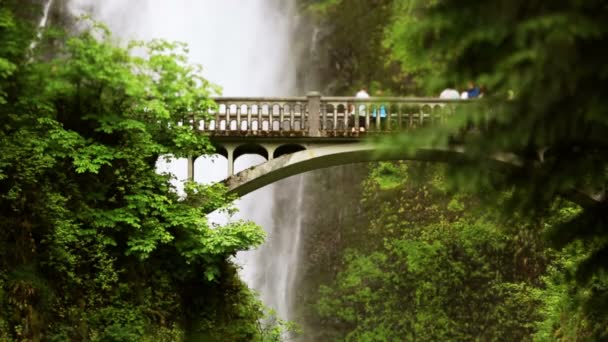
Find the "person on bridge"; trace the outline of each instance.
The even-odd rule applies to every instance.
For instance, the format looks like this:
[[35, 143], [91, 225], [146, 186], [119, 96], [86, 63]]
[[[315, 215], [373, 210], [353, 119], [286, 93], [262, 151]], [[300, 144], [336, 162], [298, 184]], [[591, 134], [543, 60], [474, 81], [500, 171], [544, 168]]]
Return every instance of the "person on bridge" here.
[[357, 92], [355, 96], [357, 98], [370, 98], [370, 96], [365, 88], [363, 88]]
[[480, 89], [478, 86], [477, 87], [473, 81], [469, 81], [468, 84], [467, 91], [466, 91], [468, 96], [467, 97], [468, 99], [475, 98], [479, 97], [479, 96], [481, 93]]
[[[385, 104], [380, 103], [375, 105], [372, 113], [373, 121], [374, 125], [371, 127], [376, 127], [378, 118], [377, 119], [378, 114], [377, 114], [379, 111], [380, 123], [380, 129], [383, 129], [386, 125], [386, 121], [387, 113]], [[380, 97], [384, 96], [383, 95], [383, 91], [379, 90], [375, 92], [375, 96]]]
[[446, 88], [440, 93], [439, 98], [442, 99], [460, 99], [461, 97], [458, 91], [459, 90], [457, 90], [453, 88]]
[[[356, 112], [355, 119], [357, 115], [358, 116], [359, 124], [359, 131], [361, 132], [365, 132], [365, 117], [366, 105], [362, 104], [358, 106], [357, 114]], [[369, 99], [371, 97], [370, 96], [365, 88], [363, 88], [357, 92], [355, 96], [357, 98]], [[353, 127], [352, 131], [355, 131], [355, 128]]]

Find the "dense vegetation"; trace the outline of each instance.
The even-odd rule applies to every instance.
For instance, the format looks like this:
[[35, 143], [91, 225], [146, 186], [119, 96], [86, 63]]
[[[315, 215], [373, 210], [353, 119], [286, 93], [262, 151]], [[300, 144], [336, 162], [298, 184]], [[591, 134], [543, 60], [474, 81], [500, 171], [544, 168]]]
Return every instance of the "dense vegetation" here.
[[[418, 20], [395, 36], [394, 46], [411, 59], [402, 61], [405, 68], [419, 60], [434, 58], [439, 72], [429, 76], [431, 87], [439, 83], [447, 84], [471, 79], [487, 86], [492, 95], [486, 103], [480, 103], [478, 109], [463, 110], [440, 129], [434, 129], [431, 139], [401, 137], [401, 143], [408, 146], [432, 145], [445, 147], [455, 143], [463, 146], [477, 167], [451, 170], [452, 179], [468, 180], [463, 185], [489, 188], [497, 193], [510, 191], [512, 200], [497, 208], [505, 214], [519, 213], [528, 221], [541, 216], [562, 197], [580, 205], [580, 211], [559, 224], [553, 225], [548, 233], [549, 241], [557, 248], [579, 249], [569, 261], [577, 283], [563, 296], [577, 298], [577, 304], [589, 320], [581, 319], [578, 328], [586, 331], [576, 338], [605, 339], [608, 335], [608, 296], [605, 271], [607, 263], [608, 239], [605, 210], [608, 206], [605, 191], [608, 181], [606, 143], [608, 101], [601, 90], [608, 85], [608, 69], [604, 61], [607, 54], [608, 32], [608, 7], [604, 1], [501, 1], [490, 3], [445, 0], [436, 2], [414, 1], [397, 1], [396, 6], [414, 8]], [[499, 152], [510, 153], [518, 158], [521, 166], [510, 174], [496, 175], [480, 168], [480, 161]], [[479, 124], [478, 134], [460, 134], [471, 122]], [[562, 318], [577, 314], [569, 307]], [[556, 325], [555, 333], [570, 331]]]
[[421, 186], [411, 179], [424, 167], [418, 164], [385, 164], [376, 167], [366, 182], [363, 205], [369, 209], [378, 208], [378, 213], [361, 233], [376, 244], [355, 245], [345, 253], [344, 269], [337, 277], [332, 287], [323, 287], [318, 309], [322, 316], [337, 329], [347, 331], [346, 340], [475, 340], [499, 340], [505, 336], [512, 340], [525, 340], [533, 331], [533, 323], [540, 316], [536, 310], [540, 304], [533, 291], [541, 284], [540, 276], [545, 270], [547, 260], [537, 225], [524, 226], [515, 219], [500, 227], [491, 211], [478, 211], [480, 205], [469, 196], [453, 194], [447, 191], [439, 168], [424, 169], [424, 175], [418, 181], [427, 185]]
[[[331, 86], [348, 95], [361, 86], [398, 95], [420, 94], [433, 96], [446, 87], [462, 88], [471, 79], [489, 89], [488, 100], [465, 108], [441, 127], [433, 127], [383, 142], [385, 148], [445, 147], [464, 146], [472, 163], [441, 168], [396, 164], [372, 166], [358, 210], [367, 210], [367, 218], [332, 234], [347, 238], [329, 262], [330, 275], [316, 278], [325, 281], [312, 306], [321, 317], [303, 313], [320, 339], [357, 340], [526, 340], [553, 341], [602, 340], [608, 338], [605, 211], [606, 207], [606, 119], [608, 104], [601, 92], [606, 86], [605, 46], [608, 38], [607, 7], [602, 1], [502, 1], [498, 2], [398, 0], [390, 1], [302, 1], [318, 24], [328, 33], [321, 42], [327, 51], [327, 77], [343, 83]], [[488, 155], [508, 152], [521, 165], [508, 175], [489, 172]], [[363, 72], [352, 74], [341, 65], [359, 65]], [[480, 124], [476, 134], [464, 134], [474, 123]], [[367, 65], [373, 65], [374, 73], [365, 72]], [[336, 64], [338, 54], [347, 60]], [[410, 177], [423, 171], [424, 177]]]
[[259, 325], [263, 309], [239, 278], [229, 258], [237, 252], [258, 245], [263, 239], [263, 231], [251, 222], [237, 222], [224, 226], [212, 227], [205, 218], [206, 213], [219, 208], [230, 209], [230, 202], [221, 186], [186, 185], [187, 197], [180, 196], [170, 182], [170, 176], [157, 173], [155, 167], [158, 157], [169, 154], [178, 157], [211, 152], [211, 147], [206, 137], [195, 133], [188, 125], [178, 126], [187, 113], [196, 113], [214, 105], [209, 98], [215, 88], [200, 76], [200, 67], [187, 64], [182, 45], [159, 41], [132, 43], [126, 48], [117, 47], [109, 31], [97, 23], [83, 22], [83, 30], [68, 35], [60, 28], [46, 31], [35, 46], [36, 26], [41, 8], [36, 2], [4, 1], [0, 2], [0, 236], [0, 341], [103, 341], [252, 340], [275, 339], [278, 334]]
[[[307, 180], [323, 196], [306, 200], [307, 226], [299, 313], [312, 340], [381, 341], [495, 341], [591, 341], [608, 339], [608, 302], [606, 209], [608, 101], [602, 91], [607, 86], [608, 6], [601, 0], [504, 0], [489, 2], [442, 0], [299, 0], [320, 31], [317, 50], [324, 52], [319, 67], [324, 92], [348, 96], [361, 87], [394, 95], [434, 95], [447, 86], [462, 87], [470, 79], [487, 87], [487, 100], [466, 107], [440, 127], [432, 127], [380, 142], [382, 148], [464, 147], [471, 164], [432, 166], [416, 163], [385, 163], [337, 168], [332, 174], [314, 173]], [[35, 46], [39, 1], [0, 0], [0, 323], [0, 341], [165, 341], [184, 340], [221, 341], [278, 340], [280, 329], [262, 326], [263, 308], [239, 279], [229, 256], [261, 243], [263, 232], [250, 222], [212, 228], [204, 214], [218, 208], [232, 210], [222, 188], [187, 184], [187, 198], [179, 195], [167, 175], [156, 174], [155, 163], [163, 155], [185, 156], [213, 152], [207, 138], [175, 123], [214, 104], [208, 98], [215, 90], [186, 59], [182, 45], [159, 41], [117, 47], [105, 27], [90, 22], [81, 31], [47, 30]], [[511, 173], [490, 173], [486, 158], [498, 153], [509, 153], [518, 163]]]

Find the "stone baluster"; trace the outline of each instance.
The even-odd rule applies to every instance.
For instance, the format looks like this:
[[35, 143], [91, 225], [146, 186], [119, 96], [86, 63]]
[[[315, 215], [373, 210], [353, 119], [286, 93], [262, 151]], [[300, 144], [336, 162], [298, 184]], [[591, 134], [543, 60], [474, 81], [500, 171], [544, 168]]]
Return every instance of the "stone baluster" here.
[[262, 114], [262, 109], [263, 111], [262, 105], [263, 104], [259, 103], [257, 105], [257, 117], [258, 115], [257, 124], [257, 131], [260, 132], [263, 130], [263, 124], [262, 119], [263, 121]]
[[279, 104], [279, 130], [280, 132], [284, 131], [284, 104]]
[[242, 124], [242, 104], [237, 104], [237, 108], [236, 123], [236, 130], [237, 132], [241, 132]]
[[326, 132], [328, 128], [327, 121], [327, 107], [325, 103], [321, 103], [320, 106], [321, 124], [320, 128], [322, 131], [322, 135], [325, 136], [327, 135]]
[[355, 134], [358, 135], [359, 129], [359, 105], [356, 101], [353, 105], [353, 114], [354, 122]]
[[225, 127], [224, 125], [225, 131], [229, 131], [230, 129], [230, 117], [232, 109], [233, 104], [228, 103], [226, 104], [225, 123]]
[[216, 111], [214, 126], [214, 130], [217, 132], [219, 132], [219, 131], [220, 123], [219, 125], [220, 119], [220, 111], [221, 105], [219, 105]]
[[399, 130], [403, 129], [403, 106], [401, 105], [396, 105], [395, 107], [397, 111], [397, 125]]
[[249, 135], [252, 131], [252, 120], [251, 109], [252, 105], [251, 104], [247, 104], [246, 106], [247, 110], [247, 121], [246, 125], [247, 129], [247, 133], [249, 133]]
[[366, 103], [363, 108], [365, 109], [364, 112], [365, 119], [364, 120], [365, 123], [364, 126], [366, 130], [370, 130], [371, 124], [370, 126], [371, 121], [370, 116], [371, 118], [371, 103]]
[[290, 131], [295, 131], [295, 109], [296, 103], [294, 102], [295, 103], [290, 103], [288, 106], [290, 112], [289, 115], [290, 124], [289, 125]]

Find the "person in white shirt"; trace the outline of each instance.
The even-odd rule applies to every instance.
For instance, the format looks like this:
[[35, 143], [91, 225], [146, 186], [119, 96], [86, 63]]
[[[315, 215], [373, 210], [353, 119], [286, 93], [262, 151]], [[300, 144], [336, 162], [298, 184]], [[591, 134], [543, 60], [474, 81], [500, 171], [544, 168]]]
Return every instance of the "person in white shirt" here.
[[360, 98], [370, 98], [370, 96], [367, 92], [365, 88], [363, 88], [357, 92], [355, 97]]
[[459, 93], [456, 89], [450, 88], [446, 88], [440, 93], [439, 98], [442, 99], [459, 99], [461, 98]]
[[[362, 104], [360, 104], [358, 109], [358, 113], [359, 127], [359, 131], [364, 133], [365, 129], [365, 117], [366, 105]], [[358, 98], [370, 98], [370, 96], [365, 88], [361, 88], [356, 94], [355, 97]], [[353, 131], [355, 130], [353, 126]], [[356, 114], [355, 117], [357, 116]]]

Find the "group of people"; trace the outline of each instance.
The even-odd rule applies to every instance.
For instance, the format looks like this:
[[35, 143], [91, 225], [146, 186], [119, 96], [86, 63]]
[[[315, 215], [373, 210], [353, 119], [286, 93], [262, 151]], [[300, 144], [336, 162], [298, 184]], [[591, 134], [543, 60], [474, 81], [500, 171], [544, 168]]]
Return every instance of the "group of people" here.
[[440, 93], [439, 98], [444, 99], [466, 99], [479, 98], [483, 97], [483, 93], [482, 89], [473, 82], [469, 80], [467, 87], [465, 91], [460, 92], [454, 88], [446, 88]]
[[[456, 89], [452, 88], [447, 88], [441, 92], [439, 98], [444, 99], [470, 99], [483, 97], [483, 89], [478, 86], [473, 82], [469, 81], [466, 90], [460, 92]], [[366, 119], [365, 117], [366, 105], [362, 104], [357, 107], [357, 115], [355, 116], [355, 106], [349, 106], [349, 111], [353, 118], [350, 122], [351, 130], [355, 133], [354, 117], [359, 116], [358, 117], [359, 125], [359, 131], [364, 132], [366, 128]], [[376, 120], [380, 119], [381, 126], [384, 126], [387, 115], [387, 111], [385, 105], [381, 104], [373, 107], [371, 113], [372, 123], [376, 123]], [[369, 99], [370, 96], [366, 88], [361, 88], [354, 97], [362, 99]], [[384, 94], [379, 90], [374, 95], [380, 97]]]

